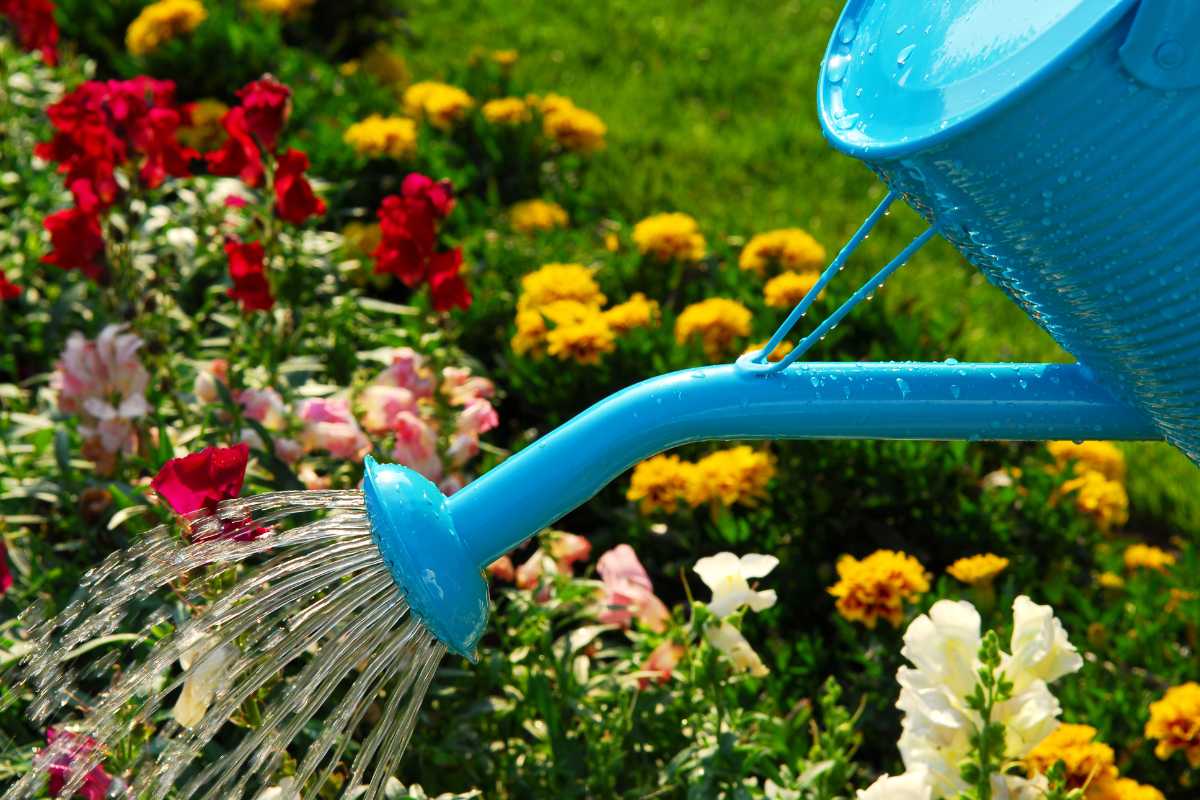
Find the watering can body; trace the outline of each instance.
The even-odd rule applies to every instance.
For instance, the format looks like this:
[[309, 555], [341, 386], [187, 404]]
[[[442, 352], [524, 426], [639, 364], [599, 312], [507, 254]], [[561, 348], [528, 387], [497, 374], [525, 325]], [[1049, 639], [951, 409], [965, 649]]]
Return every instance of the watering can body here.
[[[584, 502], [636, 461], [682, 443], [714, 439], [830, 438], [961, 439], [1167, 439], [1200, 462], [1200, 166], [1200, 3], [1195, 0], [851, 0], [835, 28], [822, 72], [818, 101], [823, 128], [834, 146], [866, 162], [890, 187], [889, 199], [868, 219], [765, 348], [733, 365], [705, 367], [652, 378], [597, 403], [445, 500], [426, 479], [399, 465], [369, 465], [364, 483], [373, 534], [414, 611], [452, 651], [472, 658], [488, 614], [482, 567]], [[788, 363], [932, 235], [925, 233], [776, 365], [764, 356], [808, 307], [895, 196], [902, 197], [1080, 361], [1076, 364]]]
[[1121, 400], [1147, 414], [1162, 435], [1197, 462], [1200, 455], [1200, 3], [1181, 0], [963, 0], [941, 3], [889, 3], [884, 0], [855, 0], [847, 5], [831, 40], [820, 82], [818, 109], [828, 139], [841, 150], [861, 159]]

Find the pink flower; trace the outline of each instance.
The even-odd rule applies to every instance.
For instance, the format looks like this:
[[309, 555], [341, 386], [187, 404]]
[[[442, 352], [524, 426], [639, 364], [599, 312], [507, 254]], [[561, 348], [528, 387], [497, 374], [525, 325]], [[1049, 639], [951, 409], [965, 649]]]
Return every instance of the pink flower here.
[[495, 409], [489, 401], [480, 397], [476, 397], [469, 402], [458, 416], [456, 426], [459, 432], [477, 436], [495, 428], [499, 421]]
[[485, 571], [496, 580], [513, 581], [515, 576], [513, 563], [510, 555], [504, 555], [494, 561], [486, 567]]
[[635, 616], [644, 626], [658, 632], [665, 630], [669, 612], [653, 591], [651, 580], [632, 547], [626, 544], [621, 544], [599, 557], [597, 568], [604, 585], [603, 611], [597, 616], [601, 622], [629, 628]]
[[[60, 751], [48, 764], [49, 784], [48, 789], [50, 796], [57, 798], [74, 773], [74, 761], [79, 760], [86, 760], [98, 746], [97, 742], [90, 737], [51, 728], [46, 731], [47, 745], [54, 746], [56, 742], [65, 742], [66, 748], [61, 744], [55, 749]], [[82, 785], [73, 796], [87, 800], [104, 800], [113, 779], [104, 770], [100, 763], [89, 770]]]
[[58, 392], [59, 409], [79, 414], [81, 422], [80, 429], [92, 453], [114, 454], [133, 451], [135, 433], [133, 421], [147, 414], [151, 410], [144, 395], [150, 377], [139, 360], [137, 352], [144, 342], [135, 334], [127, 333], [124, 325], [108, 325], [95, 340], [88, 340], [79, 332], [71, 333], [51, 384]]
[[331, 478], [327, 476], [319, 475], [310, 464], [304, 463], [297, 472], [297, 476], [307, 489], [312, 490], [320, 490], [329, 489], [332, 484]]
[[495, 388], [493, 383], [485, 377], [472, 376], [470, 368], [464, 367], [447, 367], [443, 369], [441, 390], [449, 399], [451, 404], [465, 406], [477, 399], [489, 399], [494, 396]]
[[416, 413], [418, 409], [416, 397], [409, 388], [382, 383], [375, 383], [366, 387], [359, 397], [362, 410], [362, 425], [369, 432], [379, 434], [393, 429], [398, 415], [402, 412]]
[[[660, 673], [656, 681], [661, 684], [665, 684], [670, 678], [674, 668], [682, 657], [685, 651], [683, 646], [669, 641], [665, 641], [656, 647], [642, 665], [642, 670]], [[642, 677], [639, 681], [639, 689], [645, 689], [649, 684], [651, 679]]]
[[[292, 464], [299, 460], [304, 454], [304, 447], [296, 440], [284, 437], [272, 437], [274, 455], [285, 463]], [[254, 428], [243, 428], [239, 435], [239, 441], [252, 449], [265, 451], [266, 445], [263, 439]]]
[[0, 537], [0, 596], [3, 596], [11, 587], [13, 583], [13, 579], [8, 564], [6, 542]]
[[204, 369], [198, 370], [193, 385], [193, 392], [200, 401], [207, 404], [217, 403], [220, 399], [220, 394], [217, 387], [218, 383], [228, 386], [228, 362], [224, 359], [215, 359]]
[[265, 428], [269, 430], [282, 430], [286, 424], [286, 407], [280, 394], [272, 388], [264, 389], [244, 389], [237, 396], [238, 403], [242, 406], [244, 417], [258, 422]]
[[437, 435], [433, 428], [420, 417], [408, 410], [397, 413], [393, 427], [396, 438], [395, 446], [392, 455], [393, 460], [420, 473], [433, 482], [440, 480], [443, 474], [443, 466], [437, 451]]
[[439, 490], [446, 496], [450, 496], [462, 489], [468, 481], [462, 473], [454, 472], [445, 477], [438, 485]]
[[426, 366], [424, 357], [410, 348], [405, 347], [399, 349], [394, 353], [392, 363], [375, 379], [374, 384], [384, 385], [407, 389], [418, 399], [431, 397], [433, 393], [433, 375]]
[[360, 461], [371, 450], [371, 444], [351, 414], [347, 401], [339, 398], [326, 399], [310, 399], [300, 403], [299, 416], [304, 426], [301, 441], [307, 451], [324, 449], [335, 457]]
[[518, 588], [528, 590], [540, 587], [535, 599], [540, 603], [548, 602], [552, 594], [552, 583], [548, 581], [542, 582], [543, 575], [553, 575], [557, 573], [557, 567], [554, 559], [539, 548], [524, 562], [515, 569], [515, 583]]
[[479, 443], [478, 436], [469, 432], [459, 431], [451, 435], [446, 454], [451, 463], [460, 467], [479, 453]]

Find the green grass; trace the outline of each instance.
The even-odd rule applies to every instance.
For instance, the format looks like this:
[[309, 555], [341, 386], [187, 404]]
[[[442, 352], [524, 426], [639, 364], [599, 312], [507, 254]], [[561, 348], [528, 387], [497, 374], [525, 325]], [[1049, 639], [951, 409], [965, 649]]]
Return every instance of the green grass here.
[[[611, 215], [629, 221], [657, 211], [678, 210], [695, 215], [708, 237], [745, 237], [775, 227], [797, 225], [807, 228], [832, 251], [847, 238], [883, 195], [882, 186], [865, 166], [826, 145], [816, 118], [815, 97], [819, 63], [841, 3], [822, 0], [771, 2], [665, 0], [650, 4], [628, 0], [564, 3], [501, 0], [417, 0], [410, 4], [411, 39], [406, 47], [416, 80], [437, 76], [447, 64], [459, 63], [472, 48], [517, 48], [522, 56], [515, 72], [521, 83], [538, 91], [558, 91], [601, 115], [609, 126], [609, 146], [593, 166], [593, 184]], [[1050, 338], [943, 241], [935, 241], [899, 272], [879, 298], [889, 309], [920, 314], [941, 337], [922, 352], [894, 352], [895, 358], [958, 358], [964, 360], [1071, 360]], [[1135, 524], [1200, 530], [1200, 503], [1195, 468], [1178, 452], [1164, 444], [1128, 445]], [[903, 209], [889, 216], [856, 257], [845, 280], [865, 277], [921, 230], [922, 222], [913, 212]]]

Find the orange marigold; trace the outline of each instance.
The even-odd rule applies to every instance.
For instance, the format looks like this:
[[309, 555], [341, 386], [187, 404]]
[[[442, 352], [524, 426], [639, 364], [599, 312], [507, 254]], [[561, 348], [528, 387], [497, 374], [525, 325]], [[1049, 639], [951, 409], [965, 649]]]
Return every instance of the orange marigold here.
[[1191, 681], [1169, 689], [1161, 699], [1149, 704], [1150, 720], [1145, 724], [1144, 735], [1148, 738], [1157, 740], [1155, 754], [1162, 760], [1168, 759], [1176, 752], [1183, 752], [1192, 768], [1200, 768], [1200, 684]]
[[903, 620], [903, 602], [912, 602], [929, 590], [931, 577], [917, 559], [899, 551], [879, 550], [861, 560], [844, 554], [837, 563], [839, 581], [827, 591], [837, 599], [836, 608], [846, 620], [861, 622], [873, 630], [878, 619], [883, 618], [898, 628]]

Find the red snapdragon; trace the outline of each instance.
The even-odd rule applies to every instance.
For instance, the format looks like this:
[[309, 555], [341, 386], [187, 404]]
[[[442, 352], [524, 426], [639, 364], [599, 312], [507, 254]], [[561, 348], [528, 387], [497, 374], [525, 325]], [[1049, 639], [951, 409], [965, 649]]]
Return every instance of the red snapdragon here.
[[252, 187], [260, 183], [264, 173], [261, 154], [246, 124], [245, 111], [239, 107], [235, 107], [226, 113], [220, 122], [228, 135], [220, 149], [204, 154], [210, 172], [215, 175], [239, 178]]
[[268, 75], [245, 86], [237, 92], [244, 114], [246, 130], [257, 138], [268, 151], [275, 152], [279, 135], [290, 113], [290, 102], [291, 92], [289, 88]]
[[0, 538], [0, 596], [6, 593], [12, 586], [13, 580], [8, 563], [6, 543]]
[[183, 457], [168, 460], [151, 483], [151, 487], [178, 514], [185, 515], [201, 510], [212, 512], [220, 501], [239, 496], [242, 487], [249, 456], [248, 444], [241, 443], [230, 447], [210, 447]]
[[300, 225], [311, 216], [322, 216], [325, 212], [326, 206], [324, 201], [315, 195], [310, 184], [304, 174], [309, 165], [308, 157], [302, 152], [294, 149], [289, 149], [279, 155], [274, 178], [276, 198], [276, 212], [279, 217], [295, 225]]
[[[49, 775], [48, 788], [50, 796], [57, 798], [74, 773], [76, 760], [87, 760], [99, 745], [93, 738], [68, 731], [61, 731], [51, 727], [46, 733], [47, 743], [52, 747], [58, 742], [65, 742], [67, 749], [55, 756], [46, 768]], [[112, 778], [104, 770], [102, 765], [98, 764], [89, 770], [75, 796], [90, 800], [104, 800], [112, 782]]]
[[9, 281], [5, 273], [0, 270], [0, 302], [13, 300], [19, 297], [22, 291], [20, 286]]
[[97, 216], [77, 208], [69, 208], [54, 213], [46, 217], [43, 223], [50, 235], [53, 251], [41, 258], [43, 263], [51, 264], [65, 270], [78, 269], [97, 282], [104, 276], [103, 254], [104, 242]]
[[0, 15], [9, 19], [15, 29], [20, 46], [27, 52], [39, 51], [47, 65], [56, 65], [58, 60], [56, 48], [59, 36], [59, 32], [54, 16], [54, 6], [52, 0], [0, 0]]
[[225, 245], [225, 251], [229, 261], [229, 271], [234, 285], [227, 292], [228, 296], [240, 302], [244, 311], [268, 310], [275, 304], [265, 272], [263, 246], [258, 242], [241, 243], [229, 240]]

